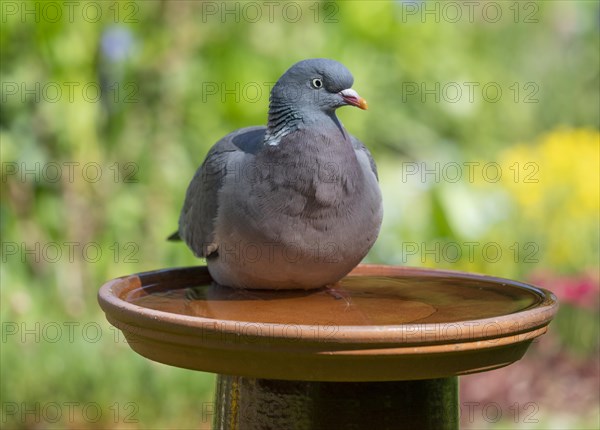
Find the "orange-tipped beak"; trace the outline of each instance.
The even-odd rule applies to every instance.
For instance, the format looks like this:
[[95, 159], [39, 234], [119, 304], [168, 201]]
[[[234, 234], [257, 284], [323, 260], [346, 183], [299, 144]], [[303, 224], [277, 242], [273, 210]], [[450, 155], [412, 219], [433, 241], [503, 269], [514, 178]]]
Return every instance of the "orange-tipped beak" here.
[[356, 91], [352, 89], [345, 89], [339, 93], [346, 102], [350, 105], [352, 105], [364, 110], [366, 110], [368, 107], [367, 101], [358, 95]]

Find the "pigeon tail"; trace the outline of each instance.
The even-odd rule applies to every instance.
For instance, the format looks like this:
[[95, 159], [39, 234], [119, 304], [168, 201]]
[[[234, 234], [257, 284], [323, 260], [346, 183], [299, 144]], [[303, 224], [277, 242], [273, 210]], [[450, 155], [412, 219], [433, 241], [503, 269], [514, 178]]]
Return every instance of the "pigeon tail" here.
[[176, 231], [167, 238], [168, 241], [181, 241], [182, 239], [179, 233], [179, 231]]

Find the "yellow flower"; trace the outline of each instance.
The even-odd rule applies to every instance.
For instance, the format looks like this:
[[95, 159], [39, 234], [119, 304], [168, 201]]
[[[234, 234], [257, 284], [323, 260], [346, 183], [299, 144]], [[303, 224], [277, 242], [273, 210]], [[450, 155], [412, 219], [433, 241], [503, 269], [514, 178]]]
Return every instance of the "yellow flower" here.
[[502, 181], [516, 201], [525, 216], [541, 217], [547, 211], [559, 211], [572, 219], [587, 218], [596, 218], [600, 209], [600, 134], [597, 130], [581, 129], [561, 129], [544, 136], [533, 145], [519, 144], [505, 150], [501, 155], [501, 166], [510, 166], [511, 175], [503, 175]]
[[503, 175], [502, 183], [514, 200], [516, 207], [516, 217], [513, 226], [520, 236], [532, 236], [538, 242], [546, 259], [544, 264], [576, 270], [584, 265], [597, 265], [598, 249], [597, 242], [600, 211], [600, 134], [597, 130], [581, 129], [560, 129], [542, 137], [532, 145], [519, 144], [505, 150], [500, 157], [501, 165], [514, 167], [513, 172], [518, 171], [520, 175]]

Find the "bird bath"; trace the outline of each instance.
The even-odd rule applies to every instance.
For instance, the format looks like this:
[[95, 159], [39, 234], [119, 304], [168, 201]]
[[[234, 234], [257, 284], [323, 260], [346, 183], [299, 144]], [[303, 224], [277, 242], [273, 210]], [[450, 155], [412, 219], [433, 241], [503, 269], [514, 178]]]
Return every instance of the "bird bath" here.
[[218, 374], [214, 429], [297, 428], [303, 429], [394, 428], [458, 429], [458, 376], [500, 368], [520, 359], [534, 339], [545, 332], [558, 307], [554, 294], [548, 291], [518, 282], [480, 275], [437, 270], [361, 264], [333, 289], [301, 291], [241, 290], [214, 285], [205, 267], [167, 269], [123, 277], [108, 282], [99, 291], [99, 301], [110, 323], [122, 330], [132, 349], [148, 359], [175, 366]]

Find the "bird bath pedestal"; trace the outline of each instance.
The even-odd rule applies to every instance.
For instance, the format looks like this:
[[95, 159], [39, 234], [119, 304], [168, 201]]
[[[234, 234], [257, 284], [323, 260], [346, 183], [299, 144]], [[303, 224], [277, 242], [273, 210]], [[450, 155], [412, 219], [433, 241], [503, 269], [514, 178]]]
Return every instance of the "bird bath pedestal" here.
[[399, 428], [444, 429], [459, 428], [457, 376], [500, 368], [520, 359], [534, 339], [544, 333], [557, 309], [556, 297], [546, 290], [504, 279], [457, 272], [386, 266], [361, 265], [333, 288], [308, 291], [236, 290], [212, 284], [206, 267], [159, 270], [115, 279], [104, 285], [99, 292], [99, 301], [110, 323], [122, 330], [132, 349], [149, 359], [174, 366], [218, 374], [213, 429], [395, 429]]

